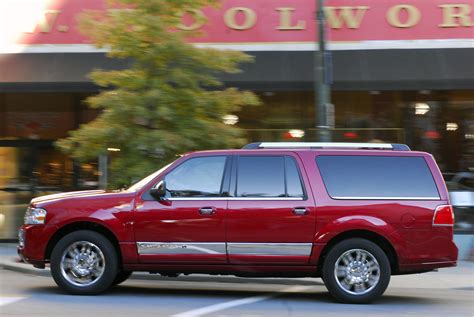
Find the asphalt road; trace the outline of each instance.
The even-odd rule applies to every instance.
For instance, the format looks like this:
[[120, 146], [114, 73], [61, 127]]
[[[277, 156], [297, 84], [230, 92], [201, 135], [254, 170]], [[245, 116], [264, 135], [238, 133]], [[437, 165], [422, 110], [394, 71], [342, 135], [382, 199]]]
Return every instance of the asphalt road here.
[[229, 316], [250, 317], [269, 316], [273, 317], [284, 316], [439, 316], [447, 317], [458, 316], [474, 316], [474, 264], [463, 262], [459, 268], [446, 269], [436, 272], [416, 275], [392, 277], [391, 285], [383, 297], [375, 303], [368, 305], [345, 305], [334, 302], [327, 292], [320, 279], [248, 279], [232, 277], [214, 277], [201, 275], [173, 278], [166, 278], [145, 274], [135, 274], [133, 278], [103, 295], [95, 296], [73, 296], [63, 294], [56, 286], [50, 277], [29, 274], [0, 269], [0, 316], [59, 316], [64, 317], [83, 316], [155, 316], [193, 317], [206, 316]]

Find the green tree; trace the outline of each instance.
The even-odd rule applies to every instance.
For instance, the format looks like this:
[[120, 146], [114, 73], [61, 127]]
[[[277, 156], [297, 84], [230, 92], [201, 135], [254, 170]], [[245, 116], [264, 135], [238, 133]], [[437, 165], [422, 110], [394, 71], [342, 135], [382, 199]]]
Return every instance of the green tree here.
[[188, 38], [199, 35], [195, 32], [179, 30], [176, 26], [180, 24], [184, 12], [218, 4], [216, 0], [108, 0], [105, 11], [87, 11], [80, 17], [80, 29], [98, 48], [108, 48], [107, 57], [125, 60], [129, 65], [127, 69], [109, 71], [95, 70], [89, 76], [99, 86], [107, 88], [97, 95], [88, 98], [86, 102], [90, 107], [101, 110], [99, 116], [91, 122], [70, 133], [69, 137], [58, 141], [57, 145], [65, 152], [82, 161], [96, 158], [109, 147], [121, 148], [121, 152], [114, 156], [110, 168], [110, 182], [112, 186], [124, 185], [157, 169], [180, 153], [202, 149], [210, 149], [241, 146], [245, 141], [239, 128], [223, 124], [222, 116], [237, 111], [244, 105], [256, 105], [260, 102], [253, 93], [232, 88], [224, 88], [217, 76], [223, 73], [237, 73], [241, 62], [251, 62], [251, 57], [241, 52], [197, 47], [187, 42]]

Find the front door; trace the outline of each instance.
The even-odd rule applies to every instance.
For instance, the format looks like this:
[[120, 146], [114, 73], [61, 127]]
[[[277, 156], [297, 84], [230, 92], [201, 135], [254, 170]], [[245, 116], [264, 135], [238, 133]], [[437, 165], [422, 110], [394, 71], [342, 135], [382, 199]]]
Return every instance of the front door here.
[[223, 196], [224, 184], [228, 178], [226, 171], [229, 160], [227, 156], [201, 156], [185, 159], [178, 165], [157, 181], [164, 180], [166, 185], [167, 197], [158, 201], [145, 192], [137, 206], [135, 221], [135, 235], [139, 257], [141, 263], [177, 262], [222, 263], [227, 261], [226, 253], [224, 217], [228, 201]]
[[227, 214], [227, 248], [230, 264], [308, 264], [311, 253], [316, 221], [316, 212], [310, 188], [298, 155], [281, 154], [277, 152], [265, 152], [265, 156], [256, 152], [256, 154], [240, 155], [235, 157], [236, 164], [233, 169], [231, 191], [232, 196], [229, 200]]

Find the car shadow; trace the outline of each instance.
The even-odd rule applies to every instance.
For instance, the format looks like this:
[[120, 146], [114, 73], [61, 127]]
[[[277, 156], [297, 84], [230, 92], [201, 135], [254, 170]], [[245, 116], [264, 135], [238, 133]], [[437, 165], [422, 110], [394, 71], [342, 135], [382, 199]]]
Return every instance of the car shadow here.
[[172, 277], [168, 277], [157, 275], [152, 275], [134, 274], [129, 281], [138, 280], [166, 281], [187, 282], [225, 283], [240, 284], [259, 284], [268, 285], [272, 284], [279, 285], [296, 285], [313, 286], [318, 285], [322, 286], [325, 284], [321, 281], [299, 279], [283, 278], [249, 278], [223, 276], [181, 276], [176, 278]]
[[[403, 296], [397, 295], [384, 294], [380, 298], [373, 302], [367, 305], [395, 305], [399, 304], [408, 305], [427, 305], [440, 304], [439, 299], [433, 298], [420, 297], [411, 295]], [[284, 298], [296, 302], [306, 302], [313, 301], [331, 303], [339, 303], [327, 292], [319, 292], [290, 293], [286, 293], [278, 298]], [[354, 306], [360, 306], [359, 304]]]
[[474, 287], [461, 287], [457, 288], [453, 288], [454, 290], [469, 291], [474, 291]]
[[[124, 284], [112, 288], [103, 294], [94, 296], [76, 296], [65, 293], [55, 286], [49, 287], [40, 287], [30, 288], [26, 291], [31, 295], [41, 295], [42, 300], [46, 300], [68, 302], [75, 302], [76, 299], [80, 300], [86, 297], [90, 300], [104, 302], [112, 301], [117, 302], [118, 297], [120, 303], [133, 298], [139, 298], [145, 301], [151, 298], [151, 304], [156, 297], [163, 299], [188, 299], [191, 297], [195, 299], [203, 298], [207, 299], [212, 298], [221, 301], [233, 300], [237, 298], [271, 295], [277, 294], [274, 298], [281, 300], [303, 303], [305, 304], [320, 303], [334, 304], [338, 303], [325, 289], [314, 284], [315, 288], [309, 289], [302, 292], [279, 293], [274, 289], [256, 290], [252, 289], [234, 290], [230, 284], [228, 289], [223, 288], [215, 289], [208, 289], [203, 285], [199, 285], [192, 287], [177, 284], [172, 286], [162, 287], [158, 284], [153, 284], [138, 286]], [[439, 299], [433, 298], [419, 297], [411, 295], [403, 296], [386, 294], [379, 299], [369, 305], [395, 305], [399, 304], [408, 305], [429, 305], [440, 304]]]

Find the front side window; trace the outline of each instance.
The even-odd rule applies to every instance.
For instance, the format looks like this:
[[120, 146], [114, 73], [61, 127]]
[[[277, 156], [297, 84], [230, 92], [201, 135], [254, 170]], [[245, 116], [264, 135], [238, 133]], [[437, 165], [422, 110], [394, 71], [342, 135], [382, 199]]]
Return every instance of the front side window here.
[[333, 199], [439, 199], [439, 194], [430, 170], [426, 162], [423, 157], [364, 156], [327, 156], [325, 155], [316, 157], [316, 161], [328, 193]]
[[177, 167], [164, 177], [167, 191], [171, 197], [216, 197], [221, 195], [222, 182], [227, 158], [226, 156], [216, 156], [212, 157], [204, 157], [192, 158], [186, 161]]
[[237, 197], [304, 197], [303, 190], [300, 176], [294, 158], [287, 156], [240, 156], [238, 160], [236, 194]]

